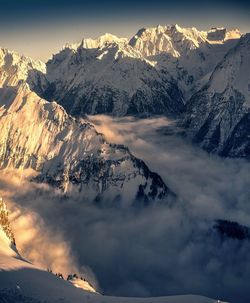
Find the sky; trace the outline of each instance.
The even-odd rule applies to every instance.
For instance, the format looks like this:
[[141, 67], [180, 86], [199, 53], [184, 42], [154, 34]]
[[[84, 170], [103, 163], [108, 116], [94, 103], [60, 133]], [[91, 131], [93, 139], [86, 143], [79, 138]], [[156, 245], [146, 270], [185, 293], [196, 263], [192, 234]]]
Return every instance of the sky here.
[[194, 26], [201, 30], [208, 29], [213, 26], [224, 26], [228, 28], [233, 28], [238, 27], [242, 32], [250, 32], [250, 21], [249, 19], [250, 5], [249, 1], [212, 0], [205, 3], [205, 1], [192, 0], [188, 1], [182, 0], [176, 1], [158, 0], [150, 1], [146, 0], [108, 1], [94, 0], [90, 1], [70, 0], [0, 0], [0, 46], [9, 48], [36, 59], [46, 60], [59, 50], [68, 42], [75, 42], [88, 37], [96, 37], [106, 32], [110, 32], [119, 36], [131, 37], [142, 27], [154, 26], [160, 24], [173, 24], [177, 23], [181, 26]]

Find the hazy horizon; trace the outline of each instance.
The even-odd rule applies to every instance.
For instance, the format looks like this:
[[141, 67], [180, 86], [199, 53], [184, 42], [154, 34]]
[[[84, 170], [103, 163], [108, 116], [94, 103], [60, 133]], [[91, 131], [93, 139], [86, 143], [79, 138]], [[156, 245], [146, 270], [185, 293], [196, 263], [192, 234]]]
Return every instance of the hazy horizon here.
[[195, 0], [187, 2], [183, 0], [176, 2], [171, 2], [158, 0], [153, 2], [140, 0], [135, 3], [130, 0], [118, 4], [114, 1], [107, 1], [104, 3], [98, 0], [94, 1], [87, 1], [73, 0], [69, 2], [65, 0], [61, 1], [56, 0], [52, 3], [48, 1], [37, 1], [35, 5], [31, 0], [26, 0], [21, 3], [16, 0], [14, 1], [0, 0], [1, 7], [0, 16], [0, 46], [19, 52], [35, 59], [48, 60], [51, 55], [61, 49], [67, 42], [71, 43], [79, 41], [83, 38], [93, 37], [97, 37], [107, 32], [124, 37], [132, 37], [140, 28], [155, 26], [159, 24], [178, 24], [184, 27], [196, 27], [201, 30], [207, 30], [214, 26], [219, 27], [234, 28], [238, 28], [243, 32], [250, 32], [249, 10], [250, 6], [246, 1], [217, 1], [213, 0], [205, 4]]

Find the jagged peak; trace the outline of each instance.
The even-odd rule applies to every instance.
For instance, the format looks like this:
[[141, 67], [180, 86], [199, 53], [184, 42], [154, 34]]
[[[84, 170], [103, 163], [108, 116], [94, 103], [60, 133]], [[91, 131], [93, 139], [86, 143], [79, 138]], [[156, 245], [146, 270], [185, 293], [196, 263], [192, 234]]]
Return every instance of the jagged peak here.
[[182, 53], [199, 47], [201, 43], [205, 43], [207, 42], [204, 32], [199, 31], [195, 28], [186, 28], [182, 27], [177, 24], [171, 24], [169, 25], [157, 25], [156, 27], [144, 28], [140, 29], [130, 40], [129, 44], [135, 48], [141, 51], [144, 56], [149, 56], [156, 55], [163, 52], [168, 53], [175, 57], [179, 57]]

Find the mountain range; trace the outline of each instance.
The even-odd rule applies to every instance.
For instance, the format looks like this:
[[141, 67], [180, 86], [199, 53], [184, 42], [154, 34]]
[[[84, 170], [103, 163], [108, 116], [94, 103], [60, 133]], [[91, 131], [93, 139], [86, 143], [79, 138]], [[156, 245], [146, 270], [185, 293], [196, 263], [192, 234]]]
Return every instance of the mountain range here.
[[[249, 139], [247, 125], [249, 126], [249, 35], [240, 33], [238, 29], [228, 31], [224, 28], [213, 28], [208, 31], [200, 31], [195, 28], [183, 28], [175, 24], [141, 29], [130, 39], [120, 38], [110, 34], [106, 34], [96, 39], [83, 39], [80, 43], [68, 44], [42, 67], [31, 69], [27, 78], [31, 88], [40, 96], [50, 101], [55, 100], [65, 108], [68, 113], [76, 117], [84, 117], [89, 114], [108, 114], [114, 116], [121, 116], [130, 115], [138, 117], [147, 117], [155, 115], [162, 115], [183, 121], [188, 137], [208, 151], [224, 156], [249, 158]], [[217, 96], [218, 101], [210, 102], [212, 97]], [[219, 105], [221, 114], [215, 114]], [[211, 92], [213, 96], [207, 97]]]
[[103, 113], [118, 116], [133, 115], [139, 118], [162, 114], [180, 121], [190, 139], [208, 151], [224, 156], [249, 158], [249, 107], [250, 101], [249, 54], [250, 40], [248, 34], [243, 35], [237, 30], [228, 31], [222, 28], [214, 28], [207, 32], [199, 31], [195, 28], [182, 28], [176, 24], [139, 30], [131, 39], [119, 38], [110, 34], [106, 34], [96, 39], [83, 39], [80, 43], [68, 44], [45, 64], [6, 49], [0, 49], [0, 123], [1, 127], [0, 152], [0, 167], [31, 168], [37, 173], [33, 180], [47, 183], [60, 188], [65, 192], [77, 193], [86, 191], [97, 201], [102, 200], [104, 191], [111, 201], [123, 200], [121, 192], [129, 190], [130, 194], [127, 200], [131, 201], [139, 197], [145, 202], [173, 195], [158, 175], [150, 171], [144, 162], [134, 157], [126, 147], [108, 143], [86, 119], [86, 115]]

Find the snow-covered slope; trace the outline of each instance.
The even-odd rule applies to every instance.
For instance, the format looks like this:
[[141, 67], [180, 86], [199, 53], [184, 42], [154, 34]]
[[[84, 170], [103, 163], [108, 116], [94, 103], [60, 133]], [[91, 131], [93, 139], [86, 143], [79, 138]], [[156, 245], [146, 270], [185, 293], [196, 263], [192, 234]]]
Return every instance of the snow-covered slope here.
[[236, 47], [233, 48], [218, 65], [212, 74], [208, 82], [203, 89], [193, 96], [187, 105], [187, 111], [186, 124], [189, 128], [189, 133], [193, 139], [210, 152], [215, 152], [225, 156], [237, 157], [250, 157], [250, 73], [249, 69], [250, 65], [250, 34], [247, 34], [241, 38]]
[[164, 198], [169, 190], [158, 175], [151, 172], [144, 162], [134, 157], [126, 147], [107, 143], [102, 135], [97, 133], [93, 125], [84, 121], [78, 121], [67, 114], [63, 108], [54, 102], [48, 102], [38, 97], [35, 93], [31, 91], [25, 82], [16, 87], [4, 87], [0, 89], [0, 168], [31, 168], [40, 173], [35, 179], [61, 188], [66, 192], [81, 193], [88, 197], [87, 193], [97, 199], [101, 198], [104, 194], [112, 201], [126, 195], [126, 201], [131, 204], [137, 196], [146, 201]]
[[[75, 116], [84, 116], [84, 114], [90, 114], [105, 113], [118, 116], [129, 115], [141, 115], [146, 116], [154, 114], [167, 114], [172, 115], [179, 114], [183, 109], [183, 98], [177, 84], [167, 71], [163, 71], [155, 66], [155, 62], [149, 61], [142, 56], [140, 52], [136, 50], [126, 43], [115, 40], [109, 39], [104, 43], [100, 43], [101, 38], [91, 43], [85, 40], [77, 48], [67, 47], [53, 57], [47, 64], [47, 78], [49, 82], [47, 89], [43, 92], [42, 96], [47, 99], [57, 101], [71, 114]], [[86, 43], [91, 45], [86, 48]], [[36, 91], [41, 91], [39, 86]], [[94, 49], [93, 46], [99, 46]]]
[[[85, 302], [92, 303], [135, 303], [133, 302], [142, 303], [215, 303], [215, 300], [200, 296], [194, 295], [186, 295], [165, 297], [153, 298], [124, 298], [103, 296], [97, 293], [93, 292], [93, 289], [84, 290], [85, 285], [81, 284], [73, 283], [63, 280], [55, 275], [40, 268], [23, 259], [19, 254], [13, 242], [5, 232], [4, 229], [5, 224], [0, 221], [0, 302], [23, 303], [43, 303], [41, 302], [53, 303], [59, 302], [66, 303], [81, 303]], [[5, 214], [5, 209], [3, 213], [2, 213], [0, 208], [0, 214]]]

